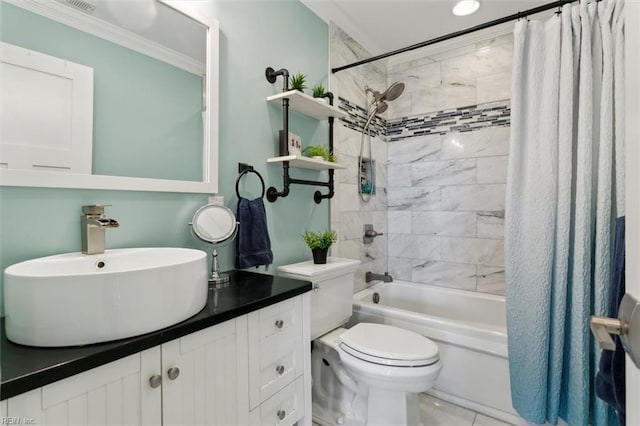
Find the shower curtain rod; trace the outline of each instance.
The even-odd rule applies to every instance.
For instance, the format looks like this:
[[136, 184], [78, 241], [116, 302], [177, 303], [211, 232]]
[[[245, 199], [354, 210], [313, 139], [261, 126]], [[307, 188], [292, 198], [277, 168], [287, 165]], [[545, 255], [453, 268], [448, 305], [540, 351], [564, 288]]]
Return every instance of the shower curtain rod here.
[[372, 62], [392, 56], [414, 50], [464, 35], [522, 18], [552, 9], [561, 7], [566, 4], [573, 2], [577, 0], [559, 0], [544, 5], [533, 8], [475, 26], [412, 45], [396, 50], [382, 54], [346, 65], [334, 68], [330, 71], [334, 73], [357, 66]]

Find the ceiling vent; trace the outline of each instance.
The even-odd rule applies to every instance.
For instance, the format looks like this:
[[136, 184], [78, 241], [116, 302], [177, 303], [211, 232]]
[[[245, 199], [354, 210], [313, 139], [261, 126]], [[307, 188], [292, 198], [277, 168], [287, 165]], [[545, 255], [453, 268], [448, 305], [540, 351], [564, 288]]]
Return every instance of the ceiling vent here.
[[59, 2], [73, 8], [89, 14], [94, 12], [96, 7], [94, 2], [90, 0], [56, 0]]

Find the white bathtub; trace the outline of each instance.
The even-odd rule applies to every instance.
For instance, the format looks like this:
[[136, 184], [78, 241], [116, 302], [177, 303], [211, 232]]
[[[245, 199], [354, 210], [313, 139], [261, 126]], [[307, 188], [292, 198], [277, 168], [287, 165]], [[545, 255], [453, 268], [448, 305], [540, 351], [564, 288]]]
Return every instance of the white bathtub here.
[[[363, 322], [383, 323], [415, 331], [435, 341], [438, 345], [443, 368], [435, 387], [429, 393], [440, 398], [511, 423], [518, 423], [519, 418], [511, 406], [507, 348], [505, 301], [504, 297], [400, 281], [389, 283], [379, 283], [354, 295], [354, 301], [352, 323]], [[379, 304], [373, 303], [373, 293], [379, 293]]]

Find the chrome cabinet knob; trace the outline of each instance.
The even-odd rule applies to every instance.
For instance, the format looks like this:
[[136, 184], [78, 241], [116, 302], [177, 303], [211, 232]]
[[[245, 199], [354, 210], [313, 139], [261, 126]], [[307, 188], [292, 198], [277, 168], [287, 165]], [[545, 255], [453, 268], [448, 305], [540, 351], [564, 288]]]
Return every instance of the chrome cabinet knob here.
[[277, 416], [279, 420], [283, 420], [286, 416], [286, 412], [284, 410], [280, 410], [277, 412]]
[[282, 365], [278, 365], [276, 368], [276, 372], [280, 375], [282, 375], [284, 373], [285, 369], [286, 368]]
[[175, 367], [174, 367], [167, 369], [167, 375], [170, 380], [174, 380], [179, 376], [180, 372], [179, 368]]
[[313, 287], [313, 291], [316, 292], [318, 292], [320, 288], [318, 284], [315, 284]]
[[284, 325], [284, 321], [282, 320], [277, 320], [275, 321], [275, 325], [278, 329], [282, 329], [283, 325]]
[[162, 381], [162, 376], [160, 375], [154, 375], [149, 378], [149, 381], [151, 388], [157, 388], [161, 385]]

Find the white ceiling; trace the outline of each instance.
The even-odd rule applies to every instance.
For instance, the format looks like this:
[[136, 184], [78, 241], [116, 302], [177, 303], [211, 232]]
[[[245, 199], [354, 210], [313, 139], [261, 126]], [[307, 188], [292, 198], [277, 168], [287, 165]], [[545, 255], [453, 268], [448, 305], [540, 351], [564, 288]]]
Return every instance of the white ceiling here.
[[480, 9], [475, 14], [465, 17], [454, 16], [451, 11], [456, 0], [301, 0], [302, 3], [327, 22], [332, 21], [362, 45], [373, 55], [384, 53], [477, 25], [548, 3], [552, 0], [480, 0], [481, 4]]

